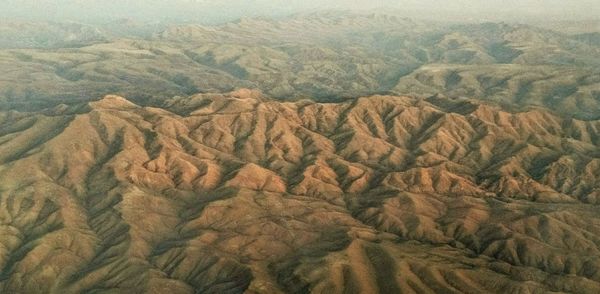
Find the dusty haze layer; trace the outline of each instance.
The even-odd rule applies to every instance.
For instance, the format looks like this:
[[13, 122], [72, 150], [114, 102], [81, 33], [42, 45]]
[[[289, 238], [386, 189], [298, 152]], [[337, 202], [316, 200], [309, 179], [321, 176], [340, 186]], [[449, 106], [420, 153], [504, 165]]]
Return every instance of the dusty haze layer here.
[[147, 21], [163, 21], [224, 22], [247, 16], [262, 16], [266, 17], [283, 16], [298, 13], [331, 9], [353, 11], [378, 10], [384, 11], [396, 10], [406, 16], [421, 18], [443, 20], [489, 20], [522, 21], [546, 19], [565, 20], [598, 19], [600, 12], [600, 2], [592, 0], [572, 0], [568, 1], [550, 0], [541, 1], [537, 0], [506, 1], [494, 0], [457, 0], [440, 2], [433, 0], [386, 0], [368, 1], [346, 0], [321, 1], [315, 0], [252, 0], [248, 1], [238, 0], [233, 1], [149, 0], [102, 1], [98, 0], [4, 0], [0, 5], [0, 15], [6, 17], [33, 20], [53, 20], [102, 21], [129, 18]]

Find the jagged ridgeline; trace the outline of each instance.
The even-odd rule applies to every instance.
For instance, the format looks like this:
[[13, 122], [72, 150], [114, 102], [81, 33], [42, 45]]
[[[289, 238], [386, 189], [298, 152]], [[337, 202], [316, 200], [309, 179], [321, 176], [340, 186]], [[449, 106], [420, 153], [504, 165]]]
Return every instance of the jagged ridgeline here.
[[516, 113], [480, 101], [439, 97], [426, 100], [399, 96], [372, 96], [340, 103], [317, 103], [313, 101], [279, 102], [250, 89], [224, 94], [205, 94], [167, 99], [161, 107], [143, 107], [116, 95], [98, 101], [51, 108], [36, 112], [2, 111], [0, 122], [0, 293], [105, 293], [308, 293], [528, 293], [551, 292], [596, 293], [600, 291], [600, 135], [600, 121], [564, 118], [540, 108]]
[[430, 96], [439, 93], [455, 98], [462, 97], [494, 101], [515, 106], [538, 105], [579, 119], [594, 119], [600, 117], [600, 47], [596, 33], [566, 34], [527, 25], [498, 23], [464, 24], [418, 21], [386, 14], [351, 15], [342, 13], [317, 13], [299, 15], [278, 20], [259, 18], [212, 26], [151, 24], [122, 21], [96, 26], [71, 23], [2, 23], [0, 40], [0, 88], [0, 107], [6, 109], [35, 110], [63, 103], [86, 101], [108, 94], [121, 94], [141, 105], [159, 105], [167, 97], [178, 95], [185, 96], [201, 92], [226, 92], [241, 87], [258, 88], [271, 97], [281, 100], [309, 98], [319, 101], [335, 101], [367, 95], [391, 93], [398, 95]]

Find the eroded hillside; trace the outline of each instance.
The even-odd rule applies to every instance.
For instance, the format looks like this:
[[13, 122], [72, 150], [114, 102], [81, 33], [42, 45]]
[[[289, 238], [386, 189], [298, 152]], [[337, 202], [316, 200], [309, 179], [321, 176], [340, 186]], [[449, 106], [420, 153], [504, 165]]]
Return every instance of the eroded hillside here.
[[0, 113], [0, 292], [17, 293], [147, 292], [152, 293], [331, 293], [434, 293], [531, 293], [550, 292], [599, 293], [600, 284], [600, 121], [567, 120], [540, 108], [514, 113], [476, 101], [435, 98], [424, 100], [409, 97], [373, 96], [342, 103], [276, 102], [255, 91], [241, 90], [227, 94], [204, 94], [167, 100], [161, 108], [141, 107], [119, 96], [108, 96], [98, 101], [58, 107], [33, 113], [10, 111]]

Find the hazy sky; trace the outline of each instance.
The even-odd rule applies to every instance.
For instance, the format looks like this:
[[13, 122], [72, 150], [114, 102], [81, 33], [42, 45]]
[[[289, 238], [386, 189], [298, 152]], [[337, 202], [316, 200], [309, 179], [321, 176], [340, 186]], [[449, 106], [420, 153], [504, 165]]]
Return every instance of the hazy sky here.
[[130, 18], [142, 20], [177, 20], [206, 22], [225, 21], [245, 16], [277, 16], [299, 12], [326, 9], [369, 10], [381, 8], [394, 8], [419, 18], [436, 18], [441, 17], [475, 19], [501, 19], [554, 18], [563, 20], [568, 19], [598, 19], [600, 14], [600, 0], [438, 0], [362, 0], [331, 0], [325, 1], [307, 0], [138, 0], [0, 0], [0, 16], [4, 18], [41, 19], [91, 21], [124, 18]]

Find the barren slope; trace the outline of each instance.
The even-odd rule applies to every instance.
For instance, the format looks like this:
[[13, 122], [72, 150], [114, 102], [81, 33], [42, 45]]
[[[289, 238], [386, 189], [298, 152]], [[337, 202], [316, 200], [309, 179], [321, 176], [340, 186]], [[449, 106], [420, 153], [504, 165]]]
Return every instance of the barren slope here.
[[172, 293], [373, 293], [413, 292], [424, 293], [531, 293], [550, 292], [599, 293], [600, 284], [600, 121], [567, 120], [537, 108], [515, 114], [477, 101], [379, 96], [361, 98], [348, 103], [275, 102], [250, 89], [226, 94], [207, 94], [171, 99], [161, 108], [142, 107], [117, 96], [74, 106], [61, 106], [36, 113], [0, 112], [0, 268], [0, 293], [119, 293], [123, 292]]

